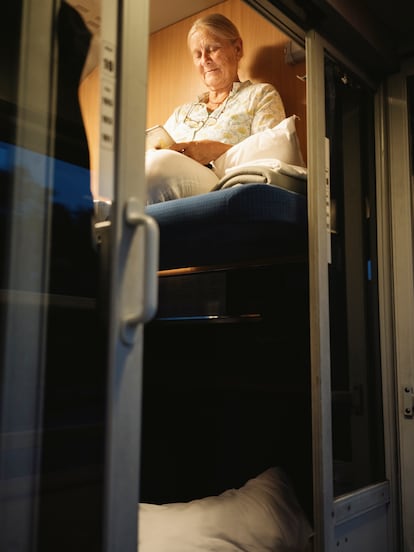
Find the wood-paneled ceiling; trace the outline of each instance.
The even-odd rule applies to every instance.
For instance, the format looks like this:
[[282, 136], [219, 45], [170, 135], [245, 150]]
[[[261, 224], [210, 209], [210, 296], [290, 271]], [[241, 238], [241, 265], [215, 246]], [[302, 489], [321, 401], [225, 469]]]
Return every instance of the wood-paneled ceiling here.
[[170, 1], [160, 0], [151, 0], [150, 19], [150, 31], [154, 32], [171, 24], [212, 6], [219, 3], [223, 0], [174, 0]]
[[[274, 6], [305, 31], [313, 28], [332, 43], [334, 47], [363, 68], [367, 75], [371, 76], [372, 82], [380, 82], [386, 75], [398, 71], [403, 61], [414, 57], [414, 0], [243, 0], [253, 6]], [[163, 0], [151, 0], [150, 27], [152, 32], [158, 30], [214, 5], [221, 3], [217, 0], [174, 0], [167, 2]]]

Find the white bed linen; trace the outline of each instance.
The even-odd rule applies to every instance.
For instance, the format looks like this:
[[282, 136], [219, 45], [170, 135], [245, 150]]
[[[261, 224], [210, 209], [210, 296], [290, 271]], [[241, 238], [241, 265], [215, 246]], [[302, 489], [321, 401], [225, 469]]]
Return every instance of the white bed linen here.
[[175, 503], [159, 505], [141, 503], [138, 508], [138, 552], [308, 552], [312, 530], [284, 473], [274, 466], [251, 480], [239, 489], [230, 489], [221, 494], [185, 503]]
[[251, 136], [231, 148], [214, 162], [213, 170], [207, 168], [192, 159], [167, 149], [155, 150], [148, 150], [146, 154], [147, 204], [203, 194], [217, 188], [217, 184], [231, 171], [237, 170], [241, 172], [245, 166], [248, 175], [248, 167], [260, 165], [278, 173], [300, 178], [306, 178], [306, 171], [299, 145], [295, 124], [296, 116], [292, 115], [284, 120], [272, 129], [268, 129]]

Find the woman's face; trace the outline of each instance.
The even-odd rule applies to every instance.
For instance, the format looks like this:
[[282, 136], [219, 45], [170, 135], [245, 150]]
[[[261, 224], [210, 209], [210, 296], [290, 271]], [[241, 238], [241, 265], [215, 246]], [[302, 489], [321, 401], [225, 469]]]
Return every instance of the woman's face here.
[[234, 42], [218, 37], [207, 30], [198, 30], [192, 34], [189, 40], [189, 46], [193, 61], [200, 75], [207, 87], [211, 90], [217, 91], [231, 87], [232, 83], [238, 79], [238, 64], [241, 57], [242, 47], [240, 38]]

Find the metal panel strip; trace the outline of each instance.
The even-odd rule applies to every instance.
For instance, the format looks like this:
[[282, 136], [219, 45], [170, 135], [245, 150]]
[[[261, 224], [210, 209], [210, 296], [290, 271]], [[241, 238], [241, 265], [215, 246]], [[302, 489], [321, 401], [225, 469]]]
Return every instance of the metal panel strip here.
[[334, 529], [332, 520], [333, 492], [331, 405], [330, 348], [328, 261], [328, 252], [327, 241], [329, 237], [326, 226], [325, 165], [325, 116], [324, 53], [321, 38], [312, 30], [306, 38], [307, 92], [308, 119], [307, 130], [308, 158], [308, 210], [309, 232], [309, 258], [311, 350], [312, 420], [313, 458], [315, 550], [328, 551], [334, 549]]
[[334, 503], [335, 521], [336, 526], [349, 520], [362, 515], [371, 510], [382, 506], [389, 503], [390, 499], [389, 482], [385, 481], [365, 488], [359, 489], [354, 492], [342, 496], [335, 499]]

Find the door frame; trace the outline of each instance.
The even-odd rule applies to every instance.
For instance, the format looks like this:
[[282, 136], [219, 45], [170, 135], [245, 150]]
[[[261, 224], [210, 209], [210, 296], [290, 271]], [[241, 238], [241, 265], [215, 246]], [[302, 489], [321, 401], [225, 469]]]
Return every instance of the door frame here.
[[[414, 419], [414, 343], [412, 337], [414, 333], [414, 306], [413, 201], [413, 191], [410, 167], [410, 153], [408, 119], [407, 77], [414, 74], [414, 60], [404, 62], [400, 72], [390, 76], [378, 95], [378, 119], [382, 122], [378, 134], [378, 169], [381, 185], [378, 189], [378, 197], [383, 206], [382, 216], [378, 217], [378, 235], [382, 236], [383, 262], [382, 299], [382, 353], [384, 368], [384, 406], [388, 427], [386, 432], [389, 474], [395, 508], [394, 525], [400, 528], [400, 548], [408, 552], [414, 550], [414, 529], [412, 522], [414, 515], [414, 481], [411, 468], [414, 464], [414, 441], [413, 437]], [[411, 412], [407, 414], [405, 408], [411, 408]]]

